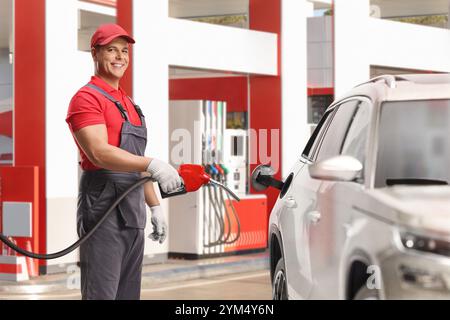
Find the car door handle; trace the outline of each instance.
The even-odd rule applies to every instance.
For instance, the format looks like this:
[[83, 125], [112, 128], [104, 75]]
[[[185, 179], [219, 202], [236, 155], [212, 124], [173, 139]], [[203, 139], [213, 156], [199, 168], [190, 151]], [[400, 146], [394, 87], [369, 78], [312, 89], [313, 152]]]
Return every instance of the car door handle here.
[[313, 224], [317, 224], [321, 219], [321, 213], [318, 211], [313, 211], [308, 213], [308, 217], [309, 221]]
[[286, 198], [284, 202], [285, 206], [289, 208], [295, 208], [297, 207], [297, 203], [295, 199], [293, 198], [295, 197], [290, 196]]

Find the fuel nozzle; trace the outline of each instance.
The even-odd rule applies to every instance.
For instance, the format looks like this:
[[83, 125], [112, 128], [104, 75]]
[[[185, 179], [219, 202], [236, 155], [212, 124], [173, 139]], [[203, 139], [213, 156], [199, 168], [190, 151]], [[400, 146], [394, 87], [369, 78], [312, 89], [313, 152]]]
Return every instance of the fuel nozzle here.
[[235, 200], [240, 201], [240, 198], [224, 185], [221, 183], [213, 179], [211, 179], [211, 175], [218, 175], [219, 171], [216, 167], [212, 165], [208, 165], [204, 167], [200, 165], [188, 164], [184, 164], [179, 166], [178, 172], [183, 181], [183, 183], [181, 187], [173, 192], [169, 193], [165, 193], [161, 191], [162, 198], [165, 198], [188, 193], [189, 192], [193, 192], [199, 190], [202, 186], [210, 184], [215, 185], [223, 189], [235, 199]]
[[210, 166], [211, 174], [211, 178], [212, 178], [217, 181], [218, 179], [219, 181], [219, 172], [216, 166], [214, 165], [216, 164], [211, 164]]
[[225, 177], [226, 177], [225, 173], [222, 167], [218, 164], [213, 164], [216, 169], [218, 173], [217, 178], [218, 181], [223, 182], [225, 181]]
[[180, 166], [178, 171], [180, 175], [184, 182], [185, 188], [187, 192], [192, 192], [196, 191], [201, 188], [201, 187], [210, 183], [211, 177], [205, 172], [205, 168], [203, 166], [199, 165], [188, 164], [184, 164]]
[[223, 173], [224, 171], [224, 176], [228, 175], [229, 171], [229, 169], [223, 164], [219, 164], [220, 168], [221, 166]]

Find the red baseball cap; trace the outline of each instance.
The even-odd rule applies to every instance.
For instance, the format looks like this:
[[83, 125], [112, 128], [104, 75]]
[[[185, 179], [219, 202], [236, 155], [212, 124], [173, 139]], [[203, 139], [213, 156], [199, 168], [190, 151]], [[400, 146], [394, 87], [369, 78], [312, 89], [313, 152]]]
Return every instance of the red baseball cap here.
[[102, 24], [96, 31], [93, 35], [91, 39], [91, 48], [95, 47], [95, 46], [99, 45], [103, 46], [109, 43], [116, 38], [121, 37], [125, 38], [128, 42], [134, 44], [135, 40], [120, 26], [116, 24]]

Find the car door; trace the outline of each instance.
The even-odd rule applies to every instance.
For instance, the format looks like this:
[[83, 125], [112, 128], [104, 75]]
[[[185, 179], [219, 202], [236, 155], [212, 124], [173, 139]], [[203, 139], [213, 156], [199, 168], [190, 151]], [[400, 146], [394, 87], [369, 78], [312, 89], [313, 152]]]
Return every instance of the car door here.
[[[312, 218], [306, 220], [305, 231], [308, 235], [309, 243], [309, 258], [311, 266], [313, 282], [313, 287], [310, 298], [317, 299], [336, 299], [341, 297], [340, 268], [342, 253], [346, 238], [346, 228], [350, 222], [353, 208], [352, 201], [357, 197], [361, 196], [364, 180], [364, 170], [355, 182], [337, 182], [312, 179], [311, 183], [320, 183], [316, 196], [316, 207], [305, 215]], [[360, 98], [352, 98], [337, 106], [334, 116], [317, 149], [314, 162], [322, 161], [341, 154], [353, 156], [364, 164], [365, 159], [370, 119], [370, 101]]]
[[309, 159], [312, 155], [320, 140], [322, 133], [328, 125], [333, 110], [329, 110], [324, 115], [310, 139], [303, 152], [302, 158], [295, 164], [292, 170], [294, 177], [289, 189], [282, 199], [279, 200], [281, 209], [279, 211], [279, 225], [283, 240], [283, 248], [286, 271], [287, 286], [289, 297], [293, 299], [307, 299], [310, 294], [312, 286], [312, 278], [308, 251], [308, 237], [305, 231], [305, 213], [316, 207], [315, 195], [320, 185], [320, 181], [311, 181], [308, 171], [304, 169], [310, 161]]

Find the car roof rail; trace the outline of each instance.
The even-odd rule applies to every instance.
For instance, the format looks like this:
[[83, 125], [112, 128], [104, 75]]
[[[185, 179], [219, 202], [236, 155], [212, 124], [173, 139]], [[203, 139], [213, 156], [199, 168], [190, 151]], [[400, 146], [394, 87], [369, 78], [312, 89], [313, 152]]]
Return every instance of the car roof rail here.
[[389, 88], [396, 88], [397, 83], [395, 82], [400, 81], [408, 81], [408, 79], [403, 77], [391, 75], [382, 75], [373, 78], [368, 81], [361, 84], [356, 87], [358, 87], [366, 84], [373, 83], [380, 81], [384, 81]]

